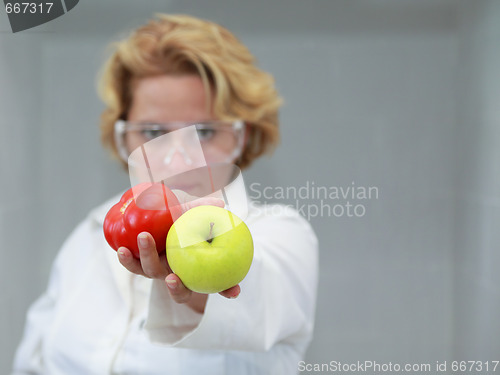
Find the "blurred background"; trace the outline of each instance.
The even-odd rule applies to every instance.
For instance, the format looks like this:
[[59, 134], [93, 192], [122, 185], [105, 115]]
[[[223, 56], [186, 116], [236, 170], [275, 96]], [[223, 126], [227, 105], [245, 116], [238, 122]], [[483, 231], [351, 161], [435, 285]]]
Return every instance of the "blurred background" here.
[[[128, 186], [128, 176], [99, 146], [98, 118], [102, 107], [96, 94], [96, 77], [109, 43], [146, 21], [154, 12], [186, 13], [215, 21], [232, 30], [253, 52], [262, 68], [272, 73], [285, 102], [282, 112], [282, 144], [273, 157], [260, 159], [244, 176], [254, 192], [269, 187], [376, 187], [379, 194], [369, 199], [325, 199], [325, 204], [363, 204], [365, 214], [358, 216], [302, 213], [309, 215], [320, 242], [320, 279], [314, 339], [307, 353], [307, 363], [371, 361], [414, 364], [458, 360], [499, 360], [500, 346], [500, 133], [500, 2], [495, 0], [299, 0], [235, 2], [230, 0], [182, 0], [163, 1], [83, 0], [66, 15], [36, 28], [12, 35], [5, 12], [0, 12], [0, 286], [0, 374], [9, 373], [15, 349], [21, 338], [27, 308], [45, 288], [53, 259], [67, 236], [89, 210]], [[271, 197], [267, 201], [291, 204], [307, 210], [321, 202], [316, 198]]]

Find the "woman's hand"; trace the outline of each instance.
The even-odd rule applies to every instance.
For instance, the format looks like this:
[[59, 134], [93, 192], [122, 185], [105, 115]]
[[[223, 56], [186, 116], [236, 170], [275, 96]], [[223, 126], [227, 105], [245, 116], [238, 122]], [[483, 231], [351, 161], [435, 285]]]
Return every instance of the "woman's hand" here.
[[[154, 279], [163, 279], [172, 298], [178, 303], [185, 303], [194, 310], [201, 313], [204, 311], [207, 299], [207, 295], [194, 292], [184, 286], [179, 277], [173, 273], [168, 264], [166, 254], [159, 255], [156, 249], [156, 245], [152, 236], [147, 232], [143, 232], [138, 235], [137, 241], [140, 255], [140, 259], [134, 258], [130, 250], [125, 247], [120, 247], [117, 252], [120, 263], [128, 270], [133, 273]], [[202, 205], [212, 205], [224, 207], [223, 201], [216, 198], [201, 198], [181, 204], [184, 212], [191, 208]], [[240, 287], [237, 285], [218, 293], [227, 298], [236, 298], [240, 292]]]

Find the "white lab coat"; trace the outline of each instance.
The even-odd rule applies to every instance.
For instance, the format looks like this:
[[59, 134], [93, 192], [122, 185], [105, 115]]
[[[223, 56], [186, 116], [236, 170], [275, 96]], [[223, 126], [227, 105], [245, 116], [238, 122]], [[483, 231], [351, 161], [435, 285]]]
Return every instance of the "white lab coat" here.
[[91, 212], [65, 242], [54, 263], [47, 290], [29, 309], [24, 336], [15, 356], [13, 375], [30, 374], [67, 375], [143, 374], [152, 375], [203, 374], [207, 375], [294, 374], [312, 337], [317, 285], [318, 259], [317, 239], [309, 223], [294, 210], [281, 205], [263, 207], [252, 203], [246, 222], [254, 239], [254, 260], [247, 276], [240, 284], [242, 293], [234, 301], [215, 294], [209, 295], [204, 314], [197, 313], [184, 305], [175, 303], [166, 291], [163, 283], [132, 274], [119, 264], [116, 254], [105, 241], [102, 228], [104, 216], [113, 203], [119, 200], [115, 197]]

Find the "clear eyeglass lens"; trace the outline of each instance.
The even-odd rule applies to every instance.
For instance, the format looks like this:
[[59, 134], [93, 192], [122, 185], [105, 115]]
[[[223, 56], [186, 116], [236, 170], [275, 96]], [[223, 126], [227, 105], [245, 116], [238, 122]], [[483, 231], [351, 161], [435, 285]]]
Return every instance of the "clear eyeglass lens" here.
[[[242, 128], [235, 126], [235, 123], [205, 123], [196, 125], [196, 132], [206, 159], [210, 162], [219, 162], [235, 156], [240, 146], [240, 141], [243, 134]], [[177, 129], [168, 129], [166, 125], [125, 123], [123, 130], [122, 145], [122, 154], [129, 155], [135, 149], [146, 143], [162, 136], [176, 130]], [[169, 147], [168, 143], [165, 147]]]
[[151, 129], [146, 128], [141, 130], [136, 130], [137, 136], [143, 138], [144, 143], [150, 140], [152, 140], [161, 136], [168, 133], [167, 132], [167, 131], [161, 129], [149, 128]]

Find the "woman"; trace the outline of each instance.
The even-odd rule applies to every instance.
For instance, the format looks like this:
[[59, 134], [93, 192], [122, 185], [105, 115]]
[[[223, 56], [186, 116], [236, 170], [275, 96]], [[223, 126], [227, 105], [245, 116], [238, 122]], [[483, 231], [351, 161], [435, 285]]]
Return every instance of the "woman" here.
[[[200, 294], [188, 290], [157, 253], [154, 241], [148, 232], [138, 235], [140, 259], [134, 258], [129, 249], [121, 247], [116, 254], [105, 241], [102, 229], [104, 215], [119, 198], [115, 197], [90, 213], [65, 242], [54, 264], [47, 291], [30, 307], [24, 336], [16, 355], [13, 374], [86, 374], [294, 374], [312, 337], [317, 281], [317, 240], [309, 224], [295, 211], [277, 206], [251, 205], [246, 220], [254, 241], [254, 259], [250, 270], [242, 283], [218, 294]], [[271, 77], [257, 68], [250, 53], [230, 32], [216, 24], [187, 16], [160, 15], [117, 44], [103, 72], [101, 89], [106, 108], [103, 113], [101, 124], [103, 143], [125, 162], [134, 149], [171, 131], [187, 128], [195, 122], [206, 162], [233, 162], [244, 170], [258, 157], [272, 149], [278, 141], [278, 109], [280, 102]], [[179, 173], [193, 163], [193, 152], [176, 145], [175, 152], [163, 147], [162, 161], [168, 160], [169, 173]], [[215, 137], [225, 135], [224, 141]]]

